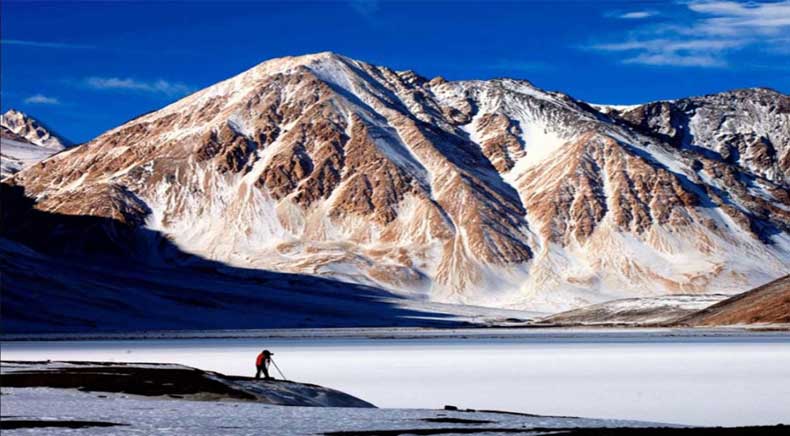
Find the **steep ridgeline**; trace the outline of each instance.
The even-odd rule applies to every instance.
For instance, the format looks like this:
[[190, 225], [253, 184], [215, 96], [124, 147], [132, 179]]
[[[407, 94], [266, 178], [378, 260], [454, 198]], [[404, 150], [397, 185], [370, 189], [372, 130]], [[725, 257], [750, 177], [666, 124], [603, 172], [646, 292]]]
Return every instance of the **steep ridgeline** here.
[[439, 301], [554, 311], [615, 298], [673, 293], [738, 292], [780, 276], [790, 268], [790, 97], [766, 89], [742, 90], [693, 99], [648, 104], [626, 111], [601, 111], [561, 93], [543, 91], [522, 80], [461, 81], [427, 80], [410, 71], [399, 72], [329, 53], [269, 60], [247, 71], [105, 133], [90, 142], [19, 173], [9, 181], [37, 200], [37, 209], [63, 214], [104, 216], [163, 233], [184, 251], [236, 266], [329, 276]]
[[700, 97], [645, 104], [628, 110], [614, 112], [621, 118], [643, 133], [663, 140], [677, 148], [684, 148], [736, 166], [738, 170], [784, 185], [790, 184], [790, 154], [788, 150], [790, 139], [789, 115], [790, 111], [790, 98], [768, 89], [758, 88], [734, 91]]
[[0, 168], [0, 178], [5, 177], [48, 157], [64, 149], [70, 143], [54, 134], [35, 119], [21, 112], [11, 109], [0, 116], [0, 157], [2, 161]]

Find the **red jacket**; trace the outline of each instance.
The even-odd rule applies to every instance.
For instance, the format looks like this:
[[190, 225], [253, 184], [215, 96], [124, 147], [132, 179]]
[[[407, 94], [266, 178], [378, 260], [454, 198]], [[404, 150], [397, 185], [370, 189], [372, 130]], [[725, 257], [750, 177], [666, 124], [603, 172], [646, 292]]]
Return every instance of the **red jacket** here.
[[256, 366], [262, 366], [264, 362], [264, 360], [268, 360], [268, 355], [266, 358], [264, 354], [265, 353], [260, 353], [257, 357], [256, 362]]

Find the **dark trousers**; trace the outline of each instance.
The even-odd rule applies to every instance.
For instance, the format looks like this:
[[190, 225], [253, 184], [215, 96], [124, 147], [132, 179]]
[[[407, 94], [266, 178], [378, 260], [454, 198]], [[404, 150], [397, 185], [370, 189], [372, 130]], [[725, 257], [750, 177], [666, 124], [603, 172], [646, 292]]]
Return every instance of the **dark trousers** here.
[[257, 369], [255, 378], [259, 380], [261, 373], [263, 373], [265, 379], [269, 379], [271, 378], [268, 372], [268, 369], [265, 364], [257, 366], [256, 365], [256, 370]]

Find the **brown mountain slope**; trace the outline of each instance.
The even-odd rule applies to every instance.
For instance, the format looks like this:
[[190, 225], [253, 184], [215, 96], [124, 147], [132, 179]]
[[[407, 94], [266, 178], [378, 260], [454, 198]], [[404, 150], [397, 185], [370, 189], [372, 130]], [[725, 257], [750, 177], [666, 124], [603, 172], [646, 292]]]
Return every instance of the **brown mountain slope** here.
[[784, 277], [752, 290], [735, 296], [679, 320], [674, 323], [681, 326], [711, 326], [745, 324], [790, 324], [790, 274]]

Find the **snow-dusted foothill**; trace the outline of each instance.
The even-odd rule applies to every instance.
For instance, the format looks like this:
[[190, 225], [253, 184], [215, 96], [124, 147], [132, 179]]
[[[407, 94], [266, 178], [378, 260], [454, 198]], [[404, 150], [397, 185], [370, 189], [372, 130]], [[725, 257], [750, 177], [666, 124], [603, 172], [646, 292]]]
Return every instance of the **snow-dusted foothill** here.
[[687, 315], [691, 314], [717, 303], [727, 298], [725, 294], [705, 294], [701, 295], [677, 295], [621, 299], [609, 301], [551, 315], [538, 320], [536, 324], [541, 324], [557, 326], [580, 325], [623, 326], [653, 326], [665, 324]]

